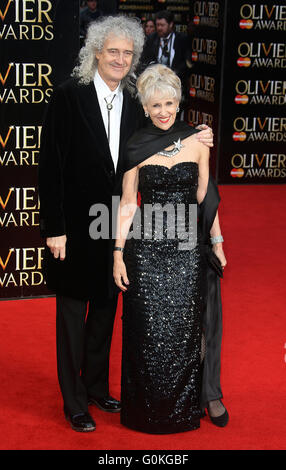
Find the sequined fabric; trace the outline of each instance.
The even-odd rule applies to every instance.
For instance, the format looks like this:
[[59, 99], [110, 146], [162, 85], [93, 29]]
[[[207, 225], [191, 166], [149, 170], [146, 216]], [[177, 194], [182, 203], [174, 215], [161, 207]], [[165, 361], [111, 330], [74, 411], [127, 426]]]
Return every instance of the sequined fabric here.
[[[130, 283], [127, 292], [123, 294], [123, 346], [122, 369], [122, 405], [121, 420], [122, 424], [133, 429], [149, 433], [172, 433], [196, 429], [200, 424], [200, 363], [201, 341], [202, 279], [202, 258], [199, 244], [191, 250], [178, 250], [179, 237], [172, 239], [167, 238], [164, 225], [163, 238], [157, 239], [156, 228], [152, 222], [149, 228], [149, 239], [132, 239], [126, 241], [124, 258]], [[198, 166], [191, 162], [182, 162], [169, 169], [159, 165], [146, 165], [140, 169], [139, 182], [139, 190], [141, 194], [141, 222], [144, 217], [144, 204], [196, 204], [196, 196], [198, 176]], [[177, 225], [182, 222], [176, 220]]]

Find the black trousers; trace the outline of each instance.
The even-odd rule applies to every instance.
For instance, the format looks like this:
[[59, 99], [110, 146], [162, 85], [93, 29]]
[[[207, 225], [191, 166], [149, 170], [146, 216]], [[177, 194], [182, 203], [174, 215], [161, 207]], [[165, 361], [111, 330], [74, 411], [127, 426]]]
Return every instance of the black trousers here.
[[209, 401], [216, 400], [223, 397], [220, 380], [221, 366], [221, 353], [222, 331], [222, 312], [221, 291], [220, 280], [212, 268], [207, 268], [207, 291], [205, 296], [206, 302], [202, 322], [205, 339], [206, 349], [203, 364], [202, 389], [201, 402], [202, 410], [206, 407]]
[[64, 407], [67, 412], [74, 414], [88, 411], [88, 397], [105, 397], [109, 395], [109, 357], [114, 320], [117, 306], [117, 296], [107, 302], [106, 306], [98, 308], [95, 301], [82, 301], [63, 296], [57, 294], [56, 298], [57, 306], [57, 319], [56, 323], [57, 337], [57, 358], [58, 378], [64, 402]]

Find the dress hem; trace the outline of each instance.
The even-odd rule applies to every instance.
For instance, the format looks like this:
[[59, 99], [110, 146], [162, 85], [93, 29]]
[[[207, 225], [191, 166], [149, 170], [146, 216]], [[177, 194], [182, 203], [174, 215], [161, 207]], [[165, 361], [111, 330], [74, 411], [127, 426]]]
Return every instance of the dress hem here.
[[121, 424], [126, 427], [135, 431], [136, 431], [149, 434], [171, 434], [190, 431], [195, 430], [200, 428], [200, 421], [199, 421], [195, 424], [190, 425], [190, 424], [183, 425], [181, 424], [176, 427], [175, 424], [172, 430], [166, 430], [166, 425], [161, 425], [164, 427], [164, 431], [159, 431], [157, 425], [154, 426], [154, 429], [152, 429], [152, 425], [146, 423], [146, 428], [147, 426], [149, 427], [148, 431], [145, 427], [145, 429], [139, 425], [139, 426], [131, 424], [124, 422], [124, 419], [121, 419]]

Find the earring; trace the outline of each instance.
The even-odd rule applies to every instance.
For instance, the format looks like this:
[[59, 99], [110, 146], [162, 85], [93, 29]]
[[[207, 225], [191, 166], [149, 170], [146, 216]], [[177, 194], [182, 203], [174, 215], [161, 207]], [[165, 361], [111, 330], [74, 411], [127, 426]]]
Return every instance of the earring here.
[[145, 117], [148, 118], [149, 116], [149, 114], [146, 110], [145, 112]]
[[176, 112], [178, 113], [180, 110], [179, 106], [178, 108], [177, 106]]

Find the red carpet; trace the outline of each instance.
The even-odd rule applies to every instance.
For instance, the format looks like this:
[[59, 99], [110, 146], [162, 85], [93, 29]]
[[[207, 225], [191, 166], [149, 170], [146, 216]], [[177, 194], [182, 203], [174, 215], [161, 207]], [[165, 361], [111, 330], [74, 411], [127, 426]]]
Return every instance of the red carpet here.
[[[83, 434], [73, 432], [63, 417], [61, 400], [56, 375], [55, 330], [55, 303], [54, 298], [0, 302], [1, 377], [0, 398], [1, 407], [0, 426], [0, 449], [89, 449], [112, 450], [141, 449], [145, 450], [246, 449], [286, 449], [286, 339], [285, 296], [286, 266], [284, 241], [286, 230], [286, 186], [222, 186], [220, 190], [222, 197], [220, 216], [228, 264], [222, 284], [224, 323], [224, 330], [222, 354], [222, 385], [225, 403], [230, 413], [230, 422], [226, 428], [220, 429], [213, 426], [208, 417], [203, 419], [199, 430], [171, 435], [147, 435], [129, 430], [120, 425], [119, 416], [102, 412], [92, 407], [91, 412], [97, 423], [97, 429], [95, 433]], [[111, 393], [119, 398], [120, 388], [120, 335], [121, 331], [120, 302], [114, 332], [111, 361]]]

